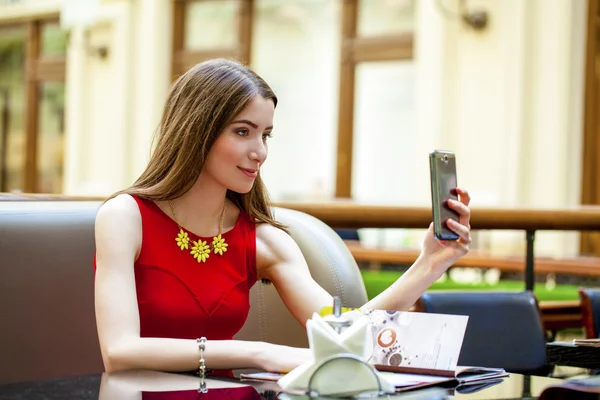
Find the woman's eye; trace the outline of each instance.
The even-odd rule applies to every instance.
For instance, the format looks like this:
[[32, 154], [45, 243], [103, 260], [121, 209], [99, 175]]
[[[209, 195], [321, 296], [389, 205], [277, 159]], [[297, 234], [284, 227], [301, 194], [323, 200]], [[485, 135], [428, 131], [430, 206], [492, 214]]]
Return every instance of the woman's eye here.
[[267, 133], [263, 134], [263, 140], [266, 140], [272, 138], [273, 134], [272, 136], [272, 133]]
[[244, 129], [239, 129], [234, 132], [240, 136], [247, 136], [248, 134], [248, 130]]

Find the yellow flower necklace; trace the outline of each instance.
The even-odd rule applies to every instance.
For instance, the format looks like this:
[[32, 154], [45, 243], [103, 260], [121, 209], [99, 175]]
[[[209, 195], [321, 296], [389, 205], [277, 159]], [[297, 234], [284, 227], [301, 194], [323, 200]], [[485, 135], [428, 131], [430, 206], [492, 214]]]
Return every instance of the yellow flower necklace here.
[[[225, 241], [221, 234], [227, 202], [225, 198], [220, 221], [218, 235], [213, 237], [213, 241], [211, 245], [207, 244], [207, 241], [200, 240], [196, 241], [191, 241], [192, 245], [190, 253], [198, 263], [205, 262], [209, 257], [211, 253], [211, 246], [213, 252], [222, 256], [227, 250], [228, 245]], [[182, 250], [189, 250], [190, 242], [190, 238], [187, 232], [185, 232], [179, 223], [179, 220], [170, 199], [169, 202], [170, 209], [179, 228], [179, 232], [175, 240], [178, 247]]]

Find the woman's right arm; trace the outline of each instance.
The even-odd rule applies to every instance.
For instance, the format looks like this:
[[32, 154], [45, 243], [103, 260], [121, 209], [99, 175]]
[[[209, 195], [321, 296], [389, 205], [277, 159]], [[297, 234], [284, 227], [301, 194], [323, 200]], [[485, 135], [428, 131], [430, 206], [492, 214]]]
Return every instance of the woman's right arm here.
[[[98, 212], [95, 226], [96, 248], [95, 307], [98, 332], [103, 361], [107, 372], [135, 369], [146, 369], [164, 371], [191, 371], [197, 369], [199, 364], [199, 349], [195, 340], [163, 338], [140, 338], [140, 325], [135, 284], [134, 263], [141, 247], [142, 232], [140, 212], [134, 199], [128, 195], [120, 195], [104, 203]], [[306, 350], [268, 344], [260, 342], [208, 340], [204, 356], [207, 368], [219, 369], [256, 368], [267, 370], [286, 372], [294, 368], [308, 357]]]

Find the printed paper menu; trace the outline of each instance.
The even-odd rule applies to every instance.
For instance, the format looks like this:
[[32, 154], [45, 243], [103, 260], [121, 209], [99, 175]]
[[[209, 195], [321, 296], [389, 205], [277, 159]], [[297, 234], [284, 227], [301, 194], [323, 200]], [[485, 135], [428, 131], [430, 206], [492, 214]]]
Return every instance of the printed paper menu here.
[[452, 370], [456, 368], [469, 316], [377, 310], [369, 310], [364, 312], [370, 322], [372, 346], [373, 351], [368, 363], [390, 366], [447, 370]]

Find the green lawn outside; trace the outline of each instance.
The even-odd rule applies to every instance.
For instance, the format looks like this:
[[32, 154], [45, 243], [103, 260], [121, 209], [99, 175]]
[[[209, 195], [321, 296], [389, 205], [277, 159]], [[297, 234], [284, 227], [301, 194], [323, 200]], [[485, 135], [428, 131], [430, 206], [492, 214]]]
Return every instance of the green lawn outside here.
[[[520, 281], [501, 281], [495, 285], [491, 285], [486, 283], [476, 284], [466, 284], [453, 282], [448, 279], [444, 282], [437, 282], [433, 284], [429, 290], [474, 290], [507, 291], [520, 291], [524, 290], [524, 282]], [[392, 271], [379, 271], [361, 270], [367, 293], [369, 299], [374, 297], [385, 289], [401, 276], [402, 272]], [[578, 300], [577, 286], [573, 285], [556, 285], [552, 290], [548, 290], [543, 284], [535, 284], [534, 292], [539, 301], [560, 300]]]

